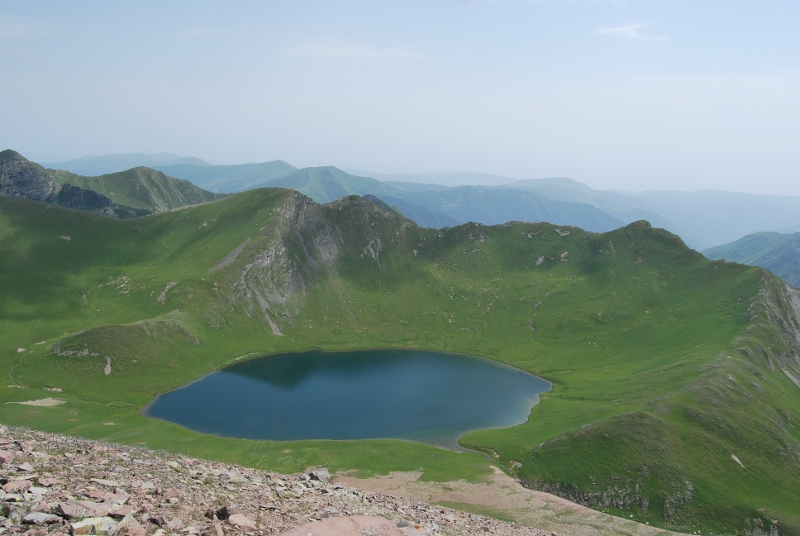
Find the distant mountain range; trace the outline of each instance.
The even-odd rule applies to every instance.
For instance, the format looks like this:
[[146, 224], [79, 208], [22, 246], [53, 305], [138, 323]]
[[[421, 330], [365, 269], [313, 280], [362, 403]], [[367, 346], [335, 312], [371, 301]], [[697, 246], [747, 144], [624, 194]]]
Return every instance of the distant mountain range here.
[[[492, 224], [515, 220], [542, 221], [580, 226], [590, 230], [603, 231], [642, 219], [680, 235], [690, 247], [702, 249], [732, 241], [750, 233], [794, 226], [800, 224], [800, 197], [766, 196], [718, 191], [677, 192], [655, 191], [636, 193], [594, 189], [568, 178], [517, 180], [496, 175], [473, 173], [444, 173], [393, 175], [364, 172], [358, 176], [333, 167], [297, 169], [282, 161], [237, 166], [158, 166], [167, 174], [192, 181], [204, 188], [222, 192], [232, 192], [267, 186], [295, 188], [321, 204], [349, 195], [376, 195], [422, 226], [443, 227], [471, 221]], [[485, 181], [488, 185], [451, 186], [460, 183], [478, 183]]]
[[214, 192], [231, 193], [262, 187], [271, 181], [285, 177], [296, 171], [295, 167], [281, 160], [271, 162], [236, 165], [222, 165], [214, 166], [185, 163], [159, 164], [150, 166], [168, 175], [190, 181], [197, 185]]
[[149, 155], [139, 153], [84, 158], [48, 165], [86, 174], [91, 170], [119, 170], [129, 164], [146, 165], [169, 176], [189, 181], [203, 189], [219, 193], [232, 193], [263, 187], [283, 187], [298, 190], [322, 204], [350, 195], [374, 195], [422, 226], [438, 228], [448, 227], [472, 221], [489, 225], [511, 221], [547, 221], [561, 225], [572, 225], [598, 232], [606, 231], [642, 219], [679, 235], [690, 246], [700, 250], [734, 241], [743, 236], [764, 231], [800, 229], [800, 197], [770, 196], [714, 191], [681, 192], [653, 191], [635, 193], [593, 189], [582, 183], [566, 178], [519, 180], [498, 175], [466, 172], [453, 173], [393, 174], [345, 171], [331, 166], [298, 169], [285, 161], [216, 166], [199, 159], [163, 153]]
[[706, 257], [713, 260], [722, 259], [733, 262], [766, 268], [795, 287], [800, 287], [800, 232], [791, 234], [784, 234], [773, 232], [764, 232], [746, 236], [734, 242], [702, 251]]
[[189, 164], [195, 166], [208, 166], [209, 164], [199, 158], [182, 156], [166, 153], [147, 154], [143, 153], [133, 153], [129, 154], [115, 154], [96, 156], [86, 156], [66, 161], [41, 163], [43, 165], [52, 169], [66, 170], [81, 175], [94, 176], [124, 171], [136, 167], [145, 166], [153, 168], [158, 165], [174, 165]]

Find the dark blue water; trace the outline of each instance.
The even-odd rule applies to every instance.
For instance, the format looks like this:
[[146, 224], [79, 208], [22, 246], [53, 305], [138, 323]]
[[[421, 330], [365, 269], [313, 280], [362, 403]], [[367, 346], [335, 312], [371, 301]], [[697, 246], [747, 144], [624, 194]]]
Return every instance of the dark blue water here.
[[146, 415], [171, 421], [196, 431], [228, 437], [275, 440], [400, 438], [456, 449], [458, 437], [471, 430], [512, 426], [525, 422], [540, 393], [550, 389], [549, 382], [514, 368], [484, 358], [407, 350], [376, 350], [333, 353], [315, 352], [269, 356], [235, 364], [176, 390], [160, 395], [145, 410]]

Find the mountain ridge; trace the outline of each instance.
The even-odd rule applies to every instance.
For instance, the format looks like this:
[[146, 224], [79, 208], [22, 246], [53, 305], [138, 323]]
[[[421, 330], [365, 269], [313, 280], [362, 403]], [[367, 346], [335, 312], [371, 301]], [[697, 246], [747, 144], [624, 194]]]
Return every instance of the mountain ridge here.
[[[751, 233], [795, 226], [800, 212], [800, 198], [743, 194], [719, 191], [675, 192], [666, 191], [624, 192], [609, 190], [596, 190], [575, 180], [563, 177], [520, 180], [496, 175], [466, 172], [398, 175], [363, 172], [351, 173], [339, 170], [349, 177], [343, 177], [327, 191], [323, 185], [302, 184], [300, 177], [288, 178], [298, 170], [291, 169], [274, 174], [258, 175], [250, 172], [248, 180], [218, 179], [219, 191], [240, 191], [247, 188], [277, 186], [294, 187], [320, 202], [330, 202], [335, 196], [372, 194], [382, 198], [391, 198], [390, 205], [398, 206], [396, 199], [416, 206], [424, 206], [435, 213], [418, 213], [415, 220], [419, 225], [437, 227], [451, 225], [443, 206], [427, 205], [423, 198], [435, 196], [432, 192], [449, 192], [458, 187], [430, 183], [438, 177], [448, 184], [461, 179], [474, 183], [489, 182], [485, 185], [469, 185], [477, 190], [502, 192], [528, 192], [548, 200], [588, 205], [614, 219], [617, 226], [643, 219], [681, 235], [693, 248], [704, 249], [729, 242]], [[238, 173], [243, 166], [226, 166], [224, 172], [211, 165], [206, 168], [185, 166], [173, 169], [174, 174], [182, 178], [205, 177], [197, 184], [214, 189], [212, 177]], [[523, 213], [505, 217], [505, 205], [501, 204], [492, 210], [489, 219], [477, 213], [462, 214], [455, 217], [455, 224], [473, 220], [489, 224], [503, 220], [524, 219]], [[570, 221], [577, 226], [592, 227], [587, 221]], [[607, 230], [611, 227], [594, 227], [598, 231]], [[430, 182], [403, 182], [403, 180], [417, 180]], [[336, 168], [322, 166], [316, 170]], [[595, 213], [594, 220], [599, 221], [600, 215]], [[370, 177], [376, 182], [367, 182]]]
[[0, 151], [0, 195], [26, 198], [45, 203], [57, 205], [72, 209], [94, 211], [113, 218], [125, 218], [136, 217], [218, 199], [220, 195], [203, 190], [188, 181], [170, 178], [160, 172], [144, 167], [135, 168], [121, 172], [91, 177], [77, 175], [65, 170], [51, 170], [28, 160], [15, 150]]

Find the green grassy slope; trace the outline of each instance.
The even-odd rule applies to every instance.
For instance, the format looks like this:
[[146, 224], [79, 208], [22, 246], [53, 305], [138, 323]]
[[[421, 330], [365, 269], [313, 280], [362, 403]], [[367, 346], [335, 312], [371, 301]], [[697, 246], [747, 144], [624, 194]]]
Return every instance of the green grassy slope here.
[[428, 479], [475, 479], [487, 474], [487, 461], [478, 454], [461, 454], [403, 441], [328, 442], [314, 441], [284, 443], [211, 438], [137, 413], [156, 393], [179, 386], [238, 358], [305, 349], [418, 348], [485, 355], [540, 375], [555, 384], [523, 426], [469, 433], [461, 443], [489, 454], [532, 487], [550, 490], [594, 507], [679, 530], [741, 532], [777, 519], [782, 533], [800, 532], [800, 511], [791, 490], [800, 489], [800, 400], [798, 350], [798, 294], [759, 268], [708, 261], [670, 234], [641, 222], [602, 235], [548, 224], [465, 225], [441, 231], [423, 229], [360, 198], [349, 197], [323, 207], [287, 189], [264, 189], [239, 194], [212, 203], [134, 220], [118, 221], [18, 199], [0, 198], [0, 366], [9, 379], [0, 389], [2, 403], [57, 396], [68, 403], [46, 408], [0, 403], [0, 421], [183, 452], [290, 472], [314, 464], [369, 473], [422, 468]]
[[188, 181], [169, 177], [162, 172], [145, 167], [138, 167], [126, 171], [91, 177], [76, 175], [63, 171], [55, 171], [51, 174], [55, 180], [63, 184], [70, 184], [98, 192], [113, 200], [115, 203], [136, 209], [142, 209], [157, 213], [179, 208], [184, 206], [208, 202], [220, 198], [220, 194], [216, 194], [200, 188]]
[[734, 242], [703, 251], [705, 256], [711, 259], [724, 259], [730, 262], [735, 262], [765, 268], [776, 274], [793, 286], [800, 287], [800, 233], [788, 234], [783, 234], [771, 232], [764, 232], [746, 236]]

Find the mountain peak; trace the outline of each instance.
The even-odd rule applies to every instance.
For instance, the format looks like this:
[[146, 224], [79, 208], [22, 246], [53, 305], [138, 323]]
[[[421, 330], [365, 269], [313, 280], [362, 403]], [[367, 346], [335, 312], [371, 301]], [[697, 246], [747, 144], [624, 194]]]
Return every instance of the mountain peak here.
[[14, 160], [19, 161], [23, 161], [30, 162], [25, 157], [16, 151], [11, 149], [6, 149], [0, 153], [0, 162], [4, 162]]

